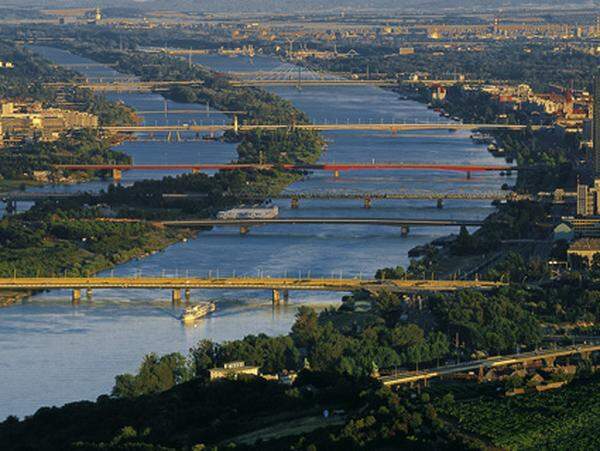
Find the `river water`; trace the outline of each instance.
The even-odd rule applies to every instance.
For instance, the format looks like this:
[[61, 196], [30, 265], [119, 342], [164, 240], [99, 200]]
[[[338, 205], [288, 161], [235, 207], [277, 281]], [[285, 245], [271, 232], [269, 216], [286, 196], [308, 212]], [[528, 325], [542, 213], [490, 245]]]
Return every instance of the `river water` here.
[[[72, 307], [67, 291], [48, 292], [0, 312], [0, 419], [10, 414], [21, 416], [33, 413], [40, 407], [91, 398], [110, 391], [116, 374], [135, 371], [145, 353], [185, 352], [202, 337], [218, 341], [237, 339], [249, 334], [284, 334], [289, 331], [299, 305], [309, 305], [319, 308], [338, 302], [341, 295], [324, 293], [292, 293], [289, 305], [272, 308], [267, 292], [191, 292], [194, 300], [215, 299], [219, 310], [193, 327], [185, 327], [174, 317], [180, 312], [171, 308], [167, 291], [95, 291], [93, 301]], [[408, 264], [407, 250], [450, 232], [442, 229], [414, 227], [408, 237], [402, 237], [398, 229], [379, 226], [268, 226], [252, 229], [249, 235], [241, 237], [236, 229], [218, 228], [146, 258], [127, 263], [105, 274], [124, 275], [234, 275], [371, 276], [377, 268]], [[392, 161], [450, 163], [497, 163], [481, 145], [474, 144], [467, 133], [428, 132], [393, 136], [384, 133], [334, 132], [323, 134], [330, 144], [321, 161], [350, 162]], [[396, 94], [373, 87], [304, 88], [301, 92], [292, 87], [273, 89], [318, 121], [438, 121], [437, 115], [419, 103], [399, 100]], [[373, 172], [350, 172], [335, 180], [330, 174], [316, 173], [290, 187], [290, 191], [344, 190], [380, 192], [426, 190], [462, 192], [497, 190], [506, 179], [492, 173], [467, 180], [461, 174], [413, 171]], [[375, 201], [371, 210], [363, 210], [361, 201], [304, 201], [299, 210], [290, 210], [288, 201], [278, 202], [281, 216], [385, 216], [389, 217], [482, 219], [493, 211], [488, 202], [448, 201], [441, 211], [433, 201]], [[235, 158], [235, 145], [212, 141], [167, 143], [163, 142], [129, 141], [117, 147], [133, 156], [135, 163], [181, 163], [226, 162]], [[265, 57], [255, 59], [201, 56], [194, 61], [219, 70], [253, 71], [277, 68], [279, 62]], [[205, 114], [206, 106], [168, 102], [168, 109], [197, 109], [199, 113], [178, 115], [146, 114], [145, 123], [208, 123], [226, 120], [222, 114]], [[121, 76], [108, 67], [78, 65], [90, 61], [57, 49], [35, 48], [39, 52], [59, 64], [78, 64], [77, 70], [89, 76], [105, 78]], [[140, 111], [164, 110], [164, 101], [160, 95], [144, 93], [108, 93], [109, 98], [122, 101]], [[93, 182], [65, 187], [44, 187], [43, 190], [100, 190], [110, 182]], [[162, 178], [166, 173], [125, 172], [124, 185], [145, 178]]]

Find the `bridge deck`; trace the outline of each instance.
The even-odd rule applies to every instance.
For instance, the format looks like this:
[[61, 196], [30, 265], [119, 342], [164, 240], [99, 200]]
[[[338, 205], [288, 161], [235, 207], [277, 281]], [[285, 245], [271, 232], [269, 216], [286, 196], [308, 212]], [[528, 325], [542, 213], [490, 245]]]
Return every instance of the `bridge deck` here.
[[215, 219], [211, 218], [203, 219], [163, 221], [156, 222], [157, 225], [168, 227], [193, 228], [198, 227], [229, 226], [283, 225], [331, 224], [334, 225], [377, 225], [403, 227], [403, 226], [440, 227], [461, 227], [459, 226], [475, 227], [483, 225], [483, 221], [479, 220], [428, 219], [396, 218], [366, 218], [348, 217], [344, 218], [316, 217], [297, 217], [293, 218], [259, 218], [237, 219]]
[[371, 279], [313, 278], [300, 279], [288, 278], [200, 278], [188, 277], [184, 278], [162, 277], [112, 277], [66, 278], [0, 278], [0, 290], [5, 289], [17, 290], [72, 289], [194, 289], [236, 289], [243, 290], [252, 289], [311, 291], [328, 291], [347, 292], [360, 289], [369, 289], [376, 290], [385, 288], [395, 290], [432, 292], [439, 291], [451, 291], [470, 288], [477, 289], [489, 289], [499, 287], [503, 283], [479, 281], [412, 280], [393, 280], [383, 281]]
[[[503, 130], [514, 131], [523, 130], [528, 127], [524, 125], [496, 124], [463, 124], [455, 122], [441, 123], [417, 123], [413, 124], [401, 123], [370, 123], [294, 124], [241, 124], [237, 126], [233, 124], [210, 124], [204, 125], [190, 124], [186, 125], [126, 126], [108, 126], [100, 127], [101, 130], [114, 133], [188, 132], [196, 133], [205, 132], [234, 131], [273, 130], [290, 129], [320, 131], [390, 131], [394, 132], [401, 131], [424, 131], [439, 130], [456, 131], [487, 130]], [[533, 126], [532, 129], [541, 129], [543, 126]]]
[[489, 369], [525, 363], [547, 359], [551, 359], [583, 353], [595, 352], [600, 350], [600, 345], [590, 345], [565, 348], [554, 350], [540, 351], [504, 356], [498, 356], [452, 365], [445, 366], [434, 369], [417, 372], [412, 372], [380, 377], [382, 384], [390, 386], [406, 384], [427, 380], [448, 375], [478, 370], [481, 368], [485, 369]]
[[162, 170], [166, 171], [173, 170], [241, 170], [245, 169], [266, 170], [279, 169], [305, 171], [359, 171], [382, 170], [412, 170], [435, 171], [468, 172], [491, 172], [514, 171], [518, 170], [518, 166], [498, 165], [475, 165], [441, 164], [397, 163], [331, 163], [304, 165], [300, 164], [284, 164], [280, 165], [262, 164], [217, 163], [213, 164], [73, 164], [53, 165], [55, 169], [72, 170], [120, 170], [124, 171], [135, 170]]

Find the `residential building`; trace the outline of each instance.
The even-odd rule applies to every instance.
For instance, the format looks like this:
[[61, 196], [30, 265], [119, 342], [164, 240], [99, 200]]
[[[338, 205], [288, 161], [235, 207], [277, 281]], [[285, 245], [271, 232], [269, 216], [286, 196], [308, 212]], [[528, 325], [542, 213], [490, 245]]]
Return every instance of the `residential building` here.
[[99, 124], [97, 116], [84, 112], [54, 108], [44, 109], [40, 103], [20, 104], [12, 102], [0, 102], [0, 124], [5, 138], [10, 141], [19, 141], [33, 138], [48, 141], [57, 140], [61, 133], [76, 129], [89, 128], [97, 128]]
[[593, 258], [596, 254], [600, 253], [600, 238], [582, 238], [573, 242], [569, 247], [567, 251], [569, 262], [572, 262], [573, 256], [577, 256], [578, 257], [587, 260], [589, 264], [592, 262]]
[[211, 381], [224, 378], [237, 379], [241, 375], [246, 375], [259, 376], [259, 367], [246, 365], [244, 361], [236, 361], [234, 362], [229, 362], [224, 364], [223, 368], [215, 368], [209, 369], [209, 373]]

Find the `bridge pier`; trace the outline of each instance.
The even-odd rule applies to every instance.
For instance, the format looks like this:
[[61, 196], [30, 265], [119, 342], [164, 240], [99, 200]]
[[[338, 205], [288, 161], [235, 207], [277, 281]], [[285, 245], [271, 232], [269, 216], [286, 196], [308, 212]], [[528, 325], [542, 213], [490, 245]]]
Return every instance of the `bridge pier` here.
[[172, 303], [175, 304], [179, 304], [181, 301], [181, 289], [173, 289], [172, 292]]
[[443, 199], [438, 199], [437, 202], [437, 208], [439, 209], [443, 209], [444, 205], [444, 203]]
[[72, 304], [79, 304], [81, 299], [81, 289], [73, 289], [72, 291], [71, 298]]
[[370, 209], [372, 205], [372, 201], [371, 197], [368, 196], [364, 198], [364, 208], [366, 209]]
[[235, 113], [233, 116], [233, 129], [235, 134], [237, 135], [239, 131], [239, 122], [238, 117]]
[[286, 304], [289, 302], [289, 290], [285, 289], [283, 291], [283, 299]]
[[86, 297], [88, 301], [91, 301], [93, 297], [93, 290], [92, 288], [88, 288], [86, 291]]
[[467, 171], [466, 176], [467, 180], [470, 180], [472, 177], [471, 171]]
[[6, 199], [5, 204], [5, 212], [7, 215], [11, 215], [17, 212], [17, 204], [16, 200], [12, 199]]
[[481, 383], [484, 381], [484, 377], [485, 373], [484, 372], [484, 368], [483, 366], [479, 366], [477, 378], [479, 383]]
[[546, 366], [547, 367], [553, 367], [556, 359], [556, 357], [548, 357], [543, 359], [544, 363]]
[[404, 225], [402, 226], [401, 227], [401, 236], [405, 237], [408, 236], [409, 232], [410, 232], [410, 227], [408, 225]]
[[191, 298], [191, 290], [188, 288], [186, 288], [184, 294], [185, 292], [185, 299], [186, 303], [189, 303]]
[[335, 170], [333, 173], [333, 177], [337, 179], [338, 178], [340, 177], [340, 172], [339, 170]]
[[118, 183], [120, 183], [122, 179], [122, 170], [117, 168], [113, 168], [115, 169], [112, 169], [112, 176], [113, 182]]
[[247, 235], [249, 233], [250, 229], [250, 227], [248, 226], [240, 226], [240, 234], [243, 235]]
[[294, 195], [291, 199], [291, 209], [298, 209], [299, 207], [299, 198], [295, 196]]
[[275, 290], [272, 290], [272, 305], [275, 306], [280, 304], [281, 300], [281, 291], [277, 290], [273, 289]]

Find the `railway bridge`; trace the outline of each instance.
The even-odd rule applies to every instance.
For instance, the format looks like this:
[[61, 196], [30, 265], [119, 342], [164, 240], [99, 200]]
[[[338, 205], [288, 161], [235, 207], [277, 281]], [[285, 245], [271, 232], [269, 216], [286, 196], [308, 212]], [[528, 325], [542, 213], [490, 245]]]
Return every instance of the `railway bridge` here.
[[348, 217], [344, 218], [336, 217], [306, 217], [284, 218], [278, 217], [274, 218], [236, 219], [216, 219], [210, 218], [202, 219], [180, 220], [154, 222], [157, 226], [175, 228], [200, 228], [220, 226], [228, 226], [239, 227], [241, 234], [248, 234], [251, 227], [267, 225], [309, 225], [314, 224], [337, 225], [373, 225], [397, 227], [401, 229], [401, 235], [408, 236], [411, 227], [477, 227], [483, 225], [484, 221], [478, 220], [430, 219], [394, 218], [368, 218]]

